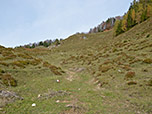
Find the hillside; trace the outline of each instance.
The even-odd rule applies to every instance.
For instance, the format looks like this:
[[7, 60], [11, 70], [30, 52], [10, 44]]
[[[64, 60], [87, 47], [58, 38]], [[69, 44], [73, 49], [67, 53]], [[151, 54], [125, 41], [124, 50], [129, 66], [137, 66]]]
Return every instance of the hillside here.
[[152, 112], [152, 60], [152, 17], [146, 21], [132, 28], [128, 31], [116, 37], [113, 36], [113, 28], [109, 31], [89, 34], [75, 34], [66, 39], [61, 42], [61, 45], [53, 48], [38, 47], [33, 49], [22, 48], [17, 48], [15, 49], [0, 47], [0, 113], [5, 114], [28, 114], [26, 113], [35, 114], [119, 114], [151, 114]]

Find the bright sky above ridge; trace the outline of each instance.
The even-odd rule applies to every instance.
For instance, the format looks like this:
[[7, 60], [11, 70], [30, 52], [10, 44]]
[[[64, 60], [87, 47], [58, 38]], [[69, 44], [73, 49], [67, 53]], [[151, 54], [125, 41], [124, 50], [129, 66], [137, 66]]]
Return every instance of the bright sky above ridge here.
[[99, 24], [103, 21], [104, 21], [110, 17], [114, 17], [119, 15], [123, 15], [128, 9], [132, 0], [0, 0], [0, 17], [1, 15], [0, 22], [0, 45], [2, 45], [8, 47], [12, 47], [30, 43], [47, 40], [48, 39], [62, 38], [66, 38], [71, 35], [77, 32], [85, 32], [89, 31], [89, 29]]

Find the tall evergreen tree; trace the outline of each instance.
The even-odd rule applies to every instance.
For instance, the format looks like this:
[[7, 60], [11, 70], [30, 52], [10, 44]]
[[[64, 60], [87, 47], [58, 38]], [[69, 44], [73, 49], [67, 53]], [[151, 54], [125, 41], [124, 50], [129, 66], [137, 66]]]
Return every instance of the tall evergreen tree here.
[[118, 26], [120, 22], [119, 20], [116, 20], [113, 33], [115, 37], [116, 35], [117, 37], [117, 32]]
[[132, 9], [130, 9], [128, 13], [127, 24], [127, 28], [130, 29], [131, 28], [133, 24], [132, 13]]
[[116, 36], [124, 32], [122, 29], [122, 20], [120, 20], [120, 21], [117, 28], [116, 32]]

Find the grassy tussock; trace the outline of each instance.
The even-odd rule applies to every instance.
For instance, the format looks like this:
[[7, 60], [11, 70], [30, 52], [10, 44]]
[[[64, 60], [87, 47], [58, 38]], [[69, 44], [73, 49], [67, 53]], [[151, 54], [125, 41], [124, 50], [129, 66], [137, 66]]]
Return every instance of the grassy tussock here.
[[151, 58], [147, 58], [143, 60], [143, 62], [148, 64], [152, 64], [152, 59]]
[[33, 57], [27, 54], [22, 54], [20, 53], [16, 56], [26, 59], [33, 59]]
[[135, 72], [127, 72], [125, 76], [125, 79], [130, 79], [135, 77]]
[[147, 85], [150, 86], [152, 86], [152, 79], [149, 80]]
[[49, 62], [43, 62], [43, 66], [48, 68], [56, 75], [63, 75], [61, 74], [66, 73], [59, 67], [57, 67], [48, 63]]
[[4, 74], [2, 75], [1, 73], [0, 78], [1, 81], [2, 79], [2, 83], [7, 86], [15, 86], [13, 87], [17, 86], [17, 80], [14, 79], [16, 78], [14, 78], [9, 74]]
[[11, 63], [10, 64], [10, 65], [15, 66], [22, 68], [24, 68], [28, 65], [36, 66], [37, 65], [41, 64], [41, 59], [35, 59], [31, 60], [20, 60], [14, 61]]
[[1, 62], [0, 60], [0, 65], [2, 65], [8, 67], [9, 65], [9, 64], [5, 62]]
[[104, 73], [110, 70], [111, 68], [112, 70], [112, 67], [108, 65], [104, 66], [106, 65], [100, 65], [98, 70]]

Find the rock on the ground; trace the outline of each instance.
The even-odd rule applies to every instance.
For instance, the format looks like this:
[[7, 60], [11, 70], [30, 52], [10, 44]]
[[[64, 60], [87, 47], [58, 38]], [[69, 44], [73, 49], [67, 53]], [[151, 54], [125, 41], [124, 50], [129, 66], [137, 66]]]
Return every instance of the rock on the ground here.
[[1, 104], [0, 102], [0, 107], [4, 107], [5, 105], [15, 101], [16, 100], [23, 100], [23, 98], [19, 96], [14, 92], [7, 91], [3, 90], [0, 90], [0, 100]]

